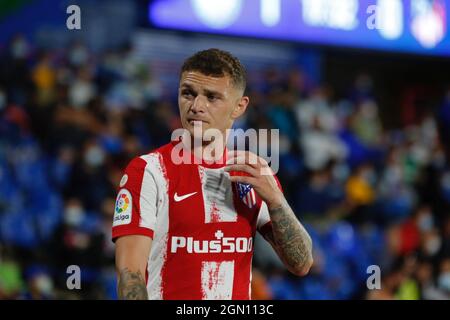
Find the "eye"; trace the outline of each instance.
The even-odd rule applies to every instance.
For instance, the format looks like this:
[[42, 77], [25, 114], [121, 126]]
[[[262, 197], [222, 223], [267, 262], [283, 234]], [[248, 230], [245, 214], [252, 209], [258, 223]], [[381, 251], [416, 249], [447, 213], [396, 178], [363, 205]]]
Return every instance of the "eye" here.
[[217, 96], [213, 95], [208, 95], [207, 97], [208, 101], [213, 102], [215, 102], [218, 98]]
[[192, 91], [187, 89], [183, 89], [185, 90], [182, 90], [181, 95], [186, 98], [190, 98], [194, 97], [194, 95]]

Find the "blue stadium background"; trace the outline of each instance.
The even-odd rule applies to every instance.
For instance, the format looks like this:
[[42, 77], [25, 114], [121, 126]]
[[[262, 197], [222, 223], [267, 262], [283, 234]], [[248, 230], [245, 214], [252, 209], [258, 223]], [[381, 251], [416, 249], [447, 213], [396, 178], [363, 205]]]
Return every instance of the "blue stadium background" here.
[[[281, 136], [281, 152], [279, 177], [289, 201], [313, 238], [315, 264], [306, 278], [297, 278], [288, 274], [262, 238], [256, 238], [253, 284], [253, 299], [450, 299], [450, 59], [273, 41], [153, 29], [146, 19], [147, 1], [78, 1], [18, 0], [0, 2], [0, 299], [117, 299], [114, 264], [114, 246], [110, 239], [115, 196], [124, 167], [130, 159], [169, 141], [171, 132], [180, 126], [177, 113], [177, 76], [182, 60], [199, 49], [218, 47], [231, 51], [243, 61], [249, 71], [248, 91], [252, 104], [247, 115], [235, 124], [241, 128], [279, 128]], [[82, 29], [70, 31], [65, 27], [66, 6], [79, 3], [82, 11]], [[68, 290], [66, 269], [70, 265], [81, 266], [82, 290]], [[381, 290], [368, 290], [366, 284], [370, 264], [381, 267]]]

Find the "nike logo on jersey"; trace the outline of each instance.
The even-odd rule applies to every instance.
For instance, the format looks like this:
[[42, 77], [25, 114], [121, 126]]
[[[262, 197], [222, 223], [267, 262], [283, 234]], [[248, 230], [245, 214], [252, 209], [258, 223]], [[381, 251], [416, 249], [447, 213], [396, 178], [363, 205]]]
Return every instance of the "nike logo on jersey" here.
[[180, 196], [178, 196], [177, 193], [175, 193], [174, 198], [175, 202], [179, 202], [188, 198], [193, 195], [197, 193], [198, 192], [194, 192], [192, 193], [187, 194]]

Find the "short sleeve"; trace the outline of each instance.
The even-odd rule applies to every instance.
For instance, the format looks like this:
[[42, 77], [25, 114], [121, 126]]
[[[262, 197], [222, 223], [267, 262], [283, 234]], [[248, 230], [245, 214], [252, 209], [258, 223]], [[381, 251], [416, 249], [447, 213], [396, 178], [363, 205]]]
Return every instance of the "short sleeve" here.
[[141, 158], [135, 158], [128, 165], [120, 182], [119, 189], [115, 203], [114, 214], [112, 229], [112, 238], [114, 242], [118, 237], [128, 235], [144, 235], [153, 238], [156, 221], [157, 203], [157, 188], [154, 177], [149, 169], [146, 161]]

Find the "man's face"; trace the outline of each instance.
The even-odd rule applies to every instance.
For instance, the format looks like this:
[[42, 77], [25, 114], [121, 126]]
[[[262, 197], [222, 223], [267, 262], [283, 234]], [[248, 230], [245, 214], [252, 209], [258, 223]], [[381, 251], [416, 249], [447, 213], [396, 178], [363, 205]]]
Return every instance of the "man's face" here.
[[194, 126], [202, 125], [202, 133], [211, 128], [220, 130], [224, 135], [227, 128], [231, 128], [234, 120], [244, 113], [248, 103], [248, 97], [242, 97], [242, 91], [234, 86], [232, 79], [227, 75], [220, 77], [207, 76], [197, 71], [187, 71], [181, 75], [178, 99], [181, 120], [183, 127], [189, 131], [192, 137], [194, 134]]

